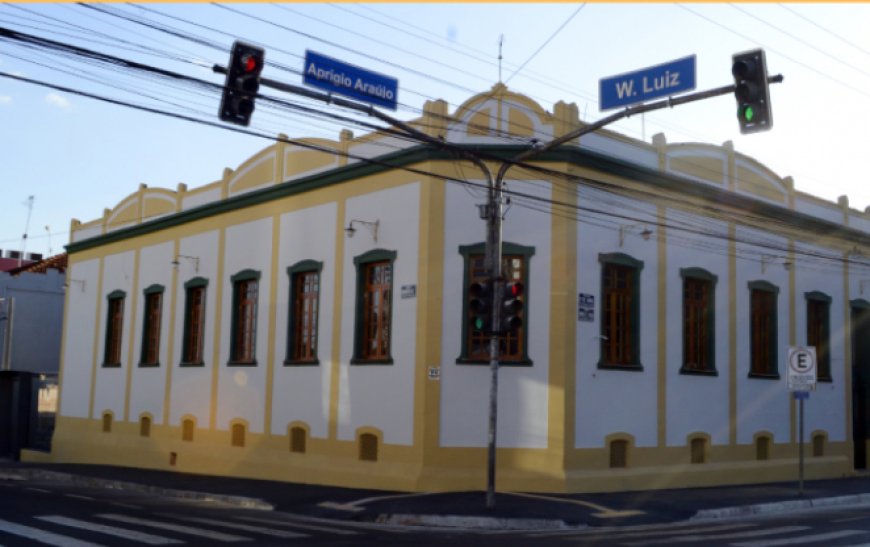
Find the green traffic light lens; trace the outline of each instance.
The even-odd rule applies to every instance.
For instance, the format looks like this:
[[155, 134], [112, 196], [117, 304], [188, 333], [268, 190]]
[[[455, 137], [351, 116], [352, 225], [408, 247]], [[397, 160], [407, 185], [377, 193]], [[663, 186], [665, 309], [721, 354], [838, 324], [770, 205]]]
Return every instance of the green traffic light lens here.
[[745, 121], [750, 122], [753, 120], [754, 116], [754, 111], [752, 107], [750, 106], [746, 106], [743, 110], [743, 117]]
[[478, 318], [474, 318], [473, 324], [473, 328], [476, 330], [483, 330], [484, 325], [484, 321], [482, 317], [476, 317]]

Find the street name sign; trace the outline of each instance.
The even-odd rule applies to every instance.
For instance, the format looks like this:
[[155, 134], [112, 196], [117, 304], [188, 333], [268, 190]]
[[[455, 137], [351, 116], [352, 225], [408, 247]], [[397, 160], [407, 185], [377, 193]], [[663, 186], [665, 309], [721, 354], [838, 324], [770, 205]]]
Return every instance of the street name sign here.
[[815, 389], [817, 376], [815, 347], [803, 347], [789, 346], [787, 354], [787, 359], [788, 389], [791, 391], [811, 391]]
[[397, 110], [398, 80], [394, 78], [349, 64], [330, 57], [307, 50], [304, 63], [303, 82], [308, 85], [333, 93], [339, 94], [354, 99], [393, 110]]
[[600, 111], [608, 110], [640, 103], [657, 98], [695, 89], [696, 85], [696, 56], [692, 55], [680, 59], [599, 80], [599, 89]]

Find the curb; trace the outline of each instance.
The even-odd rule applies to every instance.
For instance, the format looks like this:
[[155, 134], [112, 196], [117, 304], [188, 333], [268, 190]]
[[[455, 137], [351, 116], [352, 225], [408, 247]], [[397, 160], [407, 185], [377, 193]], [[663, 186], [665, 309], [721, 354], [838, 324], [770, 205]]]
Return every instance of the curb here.
[[393, 514], [381, 514], [373, 521], [380, 524], [407, 526], [434, 527], [464, 529], [503, 530], [519, 531], [524, 530], [579, 530], [587, 528], [587, 525], [573, 526], [562, 520], [548, 519], [504, 518], [474, 516], [442, 515]]
[[61, 481], [76, 485], [138, 492], [167, 497], [172, 497], [190, 500], [217, 502], [233, 505], [244, 508], [270, 511], [275, 509], [273, 505], [261, 499], [241, 496], [219, 494], [167, 488], [131, 482], [106, 479], [40, 469], [18, 469], [11, 473], [4, 473], [1, 478], [6, 479], [19, 480], [23, 479]]
[[689, 520], [693, 520], [727, 518], [756, 515], [774, 514], [814, 508], [819, 508], [866, 503], [870, 503], [870, 493], [843, 496], [811, 499], [793, 500], [711, 509], [698, 510]]

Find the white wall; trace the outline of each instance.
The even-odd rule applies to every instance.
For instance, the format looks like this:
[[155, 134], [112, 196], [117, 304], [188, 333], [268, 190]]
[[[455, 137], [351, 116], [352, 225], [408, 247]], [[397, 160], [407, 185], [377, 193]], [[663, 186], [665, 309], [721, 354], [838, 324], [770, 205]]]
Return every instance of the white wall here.
[[[94, 328], [105, 327], [96, 324], [96, 311], [98, 299], [97, 288], [100, 263], [99, 258], [72, 264], [67, 272], [68, 285], [66, 289], [67, 296], [65, 314], [67, 319], [64, 326], [63, 373], [59, 414], [66, 417], [88, 418], [94, 355]], [[99, 356], [97, 362], [97, 366], [101, 365]]]
[[[174, 313], [175, 319], [173, 336], [174, 340], [174, 354], [168, 358], [172, 368], [170, 394], [170, 414], [168, 421], [170, 425], [180, 426], [184, 415], [194, 416], [198, 427], [207, 427], [209, 423], [212, 378], [214, 373], [214, 347], [216, 319], [215, 315], [217, 286], [222, 281], [217, 279], [219, 232], [216, 230], [181, 239], [179, 243], [179, 255], [199, 258], [198, 262], [192, 259], [180, 258], [177, 268], [178, 274]], [[204, 367], [178, 367], [183, 349], [186, 296], [185, 283], [200, 276], [208, 281], [205, 300], [205, 320], [203, 345]]]
[[[548, 427], [548, 394], [550, 333], [551, 260], [551, 218], [547, 204], [539, 203], [546, 211], [541, 212], [514, 205], [507, 212], [503, 226], [503, 241], [535, 248], [528, 265], [525, 314], [528, 331], [528, 353], [533, 366], [501, 366], [499, 372], [498, 415], [497, 439], [499, 447], [546, 448]], [[459, 251], [460, 245], [470, 245], [485, 242], [485, 223], [479, 218], [476, 204], [485, 202], [485, 196], [478, 190], [471, 191], [456, 185], [446, 185], [445, 250], [442, 318], [441, 409], [440, 445], [480, 447], [487, 444], [490, 375], [488, 365], [455, 364], [461, 353], [464, 291], [463, 282], [466, 265]], [[551, 190], [548, 184], [540, 181], [510, 181], [510, 188], [518, 192], [551, 198]]]
[[[269, 322], [272, 299], [270, 292], [272, 245], [272, 218], [268, 218], [226, 227], [223, 279], [217, 281], [223, 284], [222, 308], [220, 322], [220, 354], [218, 364], [218, 401], [217, 428], [227, 430], [232, 419], [240, 418], [248, 421], [248, 431], [252, 433], [263, 433], [264, 424]], [[230, 277], [248, 268], [259, 272], [255, 349], [256, 366], [227, 366], [230, 356], [233, 303], [233, 284]]]
[[[410, 445], [413, 441], [414, 408], [413, 403], [415, 368], [416, 326], [417, 298], [402, 299], [400, 295], [401, 285], [417, 285], [418, 279], [419, 209], [420, 187], [418, 182], [347, 199], [344, 227], [353, 219], [371, 222], [380, 220], [377, 243], [365, 226], [360, 226], [353, 238], [346, 238], [342, 268], [344, 273], [343, 282], [341, 333], [341, 352], [338, 435], [340, 440], [352, 440], [356, 438], [356, 430], [361, 427], [374, 427], [382, 430], [384, 443]], [[393, 291], [391, 331], [391, 355], [394, 361], [392, 365], [349, 365], [353, 353], [356, 300], [356, 268], [353, 261], [354, 257], [375, 249], [383, 249], [397, 252], [393, 268]]]
[[[333, 300], [335, 276], [335, 241], [337, 206], [331, 203], [282, 215], [280, 219], [279, 259], [276, 308], [276, 330], [273, 387], [273, 410], [271, 428], [273, 434], [286, 434], [288, 424], [294, 421], [301, 421], [308, 424], [310, 436], [325, 438], [328, 433], [330, 375], [333, 363]], [[317, 355], [319, 362], [318, 366], [285, 366], [283, 363], [287, 355], [288, 325], [290, 298], [290, 280], [286, 269], [303, 260], [313, 260], [322, 262], [318, 308]], [[357, 236], [364, 237], [364, 231]]]
[[[658, 292], [656, 208], [644, 202], [615, 196], [594, 189], [580, 188], [580, 203], [587, 206], [601, 202], [611, 202], [613, 209], [649, 222], [618, 221], [609, 216], [601, 218], [584, 215], [578, 223], [577, 292], [595, 296], [595, 321], [577, 323], [577, 350], [575, 443], [577, 448], [604, 447], [606, 436], [620, 431], [632, 435], [638, 447], [655, 446], [657, 442]], [[600, 253], [623, 253], [644, 263], [640, 276], [640, 359], [643, 371], [599, 369], [602, 302]], [[646, 241], [639, 235], [645, 227], [655, 232]], [[623, 226], [623, 245], [619, 245], [619, 228]]]
[[[737, 242], [737, 271], [736, 290], [737, 312], [737, 372], [737, 439], [740, 444], [752, 443], [754, 434], [763, 431], [772, 432], [775, 443], [790, 442], [790, 406], [784, 362], [786, 349], [789, 342], [789, 274], [783, 263], [787, 260], [787, 254], [781, 251], [759, 248], [747, 242], [763, 241], [780, 249], [788, 248], [787, 240], [764, 232], [738, 227], [736, 232]], [[750, 291], [747, 284], [752, 281], [767, 281], [780, 289], [777, 298], [777, 362], [780, 379], [750, 378], [751, 355], [750, 336], [751, 332]], [[762, 269], [761, 255], [768, 256]]]
[[[171, 310], [172, 254], [174, 243], [170, 241], [159, 245], [143, 248], [140, 252], [138, 287], [134, 288], [138, 297], [138, 306], [134, 320], [133, 341], [132, 380], [130, 398], [130, 420], [137, 420], [142, 413], [147, 412], [153, 416], [153, 423], [163, 423], [163, 403], [165, 396], [166, 367], [173, 366], [168, 353], [170, 314]], [[164, 286], [160, 328], [159, 367], [138, 367], [141, 358], [143, 327], [145, 308], [144, 290], [155, 284]]]
[[[115, 421], [123, 420], [126, 395], [126, 382], [127, 370], [131, 365], [129, 358], [129, 350], [131, 342], [131, 335], [134, 265], [135, 252], [130, 251], [108, 256], [104, 260], [102, 294], [98, 296], [100, 300], [100, 317], [96, 325], [99, 332], [97, 348], [97, 365], [94, 401], [94, 415], [99, 416], [106, 410], [113, 411]], [[125, 292], [121, 351], [121, 367], [103, 367], [108, 306], [107, 295], [118, 289]]]
[[[712, 444], [727, 444], [729, 435], [729, 313], [728, 242], [722, 239], [689, 234], [675, 230], [668, 230], [666, 295], [667, 355], [666, 391], [667, 445], [672, 446], [686, 446], [688, 434], [703, 432], [710, 434]], [[680, 374], [683, 363], [683, 279], [680, 274], [682, 268], [701, 268], [718, 277], [714, 289], [715, 331], [715, 366], [718, 376]], [[718, 234], [728, 234], [728, 223], [711, 221], [707, 218], [669, 210], [667, 222], [673, 225], [683, 221]]]

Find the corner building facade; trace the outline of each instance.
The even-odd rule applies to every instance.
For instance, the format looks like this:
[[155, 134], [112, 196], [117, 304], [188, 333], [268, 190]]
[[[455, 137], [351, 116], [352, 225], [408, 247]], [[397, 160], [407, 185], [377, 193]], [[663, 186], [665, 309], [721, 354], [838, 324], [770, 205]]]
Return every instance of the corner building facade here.
[[[485, 489], [489, 375], [482, 335], [470, 329], [467, 288], [480, 275], [485, 229], [476, 205], [485, 202], [485, 179], [476, 165], [427, 146], [376, 133], [356, 138], [345, 130], [337, 141], [313, 139], [271, 145], [216, 181], [190, 190], [141, 187], [98, 220], [72, 224], [64, 329], [59, 417], [50, 455], [26, 451], [26, 460], [107, 464], [346, 486], [417, 491]], [[497, 489], [505, 491], [574, 492], [695, 486], [793, 479], [797, 463], [797, 412], [786, 386], [787, 347], [814, 345], [819, 351], [820, 382], [806, 405], [806, 477], [838, 477], [866, 467], [870, 353], [866, 299], [870, 214], [795, 191], [794, 184], [725, 144], [668, 144], [662, 134], [645, 143], [601, 130], [547, 153], [509, 170], [506, 182], [512, 197], [504, 222], [505, 274], [526, 284], [523, 326], [503, 338], [499, 385]], [[443, 101], [429, 102], [414, 126], [457, 145], [506, 158], [581, 126], [576, 106], [559, 102], [550, 112], [499, 84], [451, 112]]]

